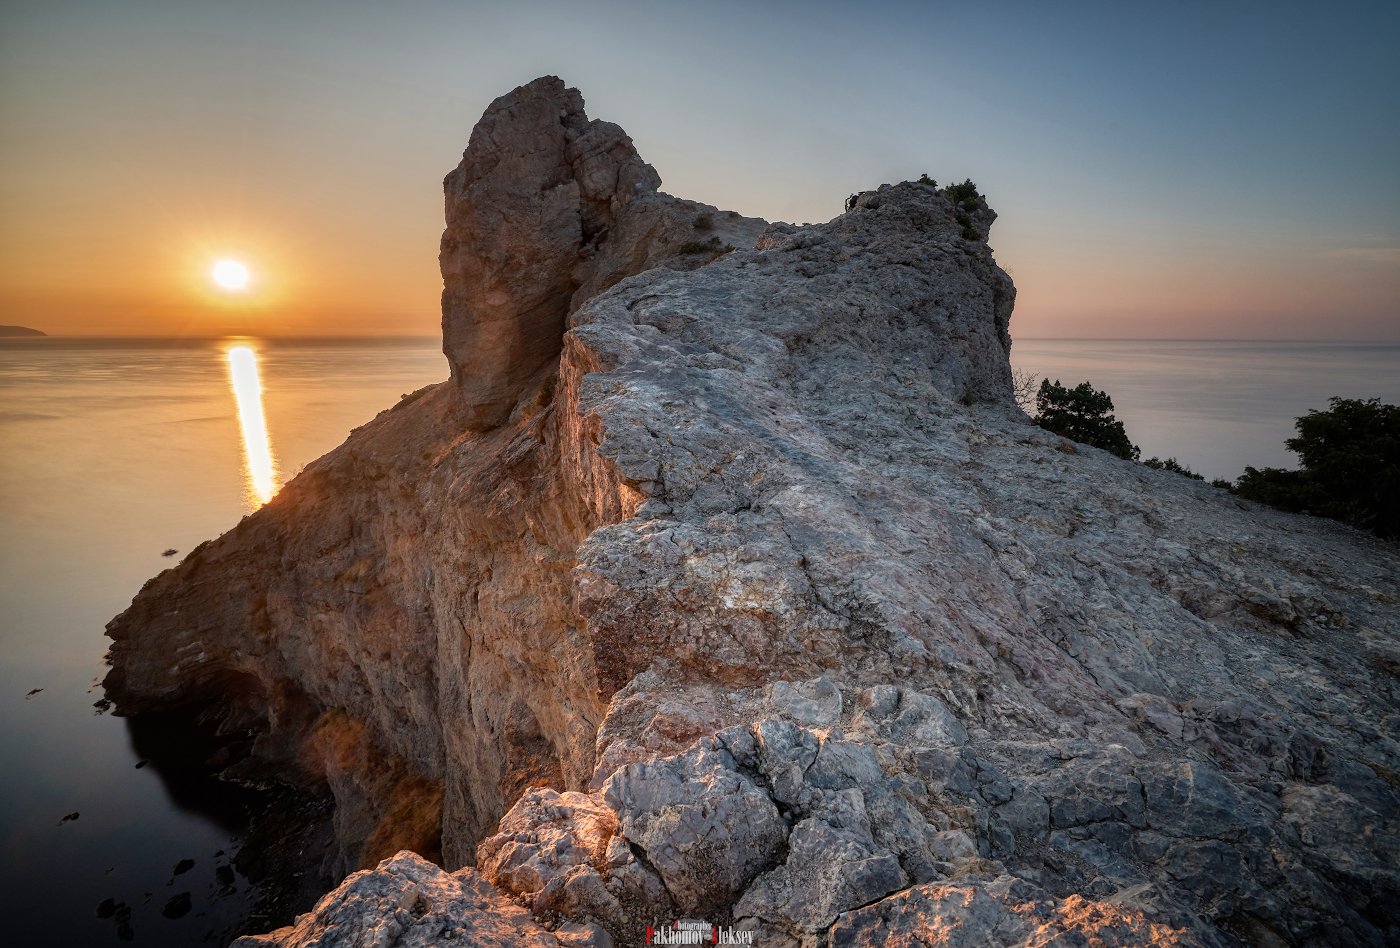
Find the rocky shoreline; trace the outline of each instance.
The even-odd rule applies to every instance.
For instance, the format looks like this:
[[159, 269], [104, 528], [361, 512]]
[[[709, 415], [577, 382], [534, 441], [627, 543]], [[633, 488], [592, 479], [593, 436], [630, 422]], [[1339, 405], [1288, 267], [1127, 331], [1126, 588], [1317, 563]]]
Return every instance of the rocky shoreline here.
[[443, 331], [452, 379], [406, 397], [303, 472], [263, 509], [150, 582], [114, 622], [108, 693], [125, 715], [213, 702], [226, 730], [253, 731], [252, 759], [333, 795], [337, 873], [358, 871], [294, 924], [244, 945], [393, 944], [636, 945], [656, 920], [692, 917], [745, 932], [759, 945], [1039, 944], [1057, 936], [1112, 944], [1382, 944], [1400, 939], [1400, 745], [1396, 745], [1400, 556], [1394, 546], [1340, 526], [1264, 510], [1209, 486], [1066, 442], [1030, 425], [1012, 398], [1009, 360], [1014, 287], [986, 244], [995, 212], [915, 181], [860, 193], [826, 225], [774, 225], [667, 195], [620, 127], [586, 118], [580, 94], [548, 76], [506, 94], [487, 110], [445, 188]]

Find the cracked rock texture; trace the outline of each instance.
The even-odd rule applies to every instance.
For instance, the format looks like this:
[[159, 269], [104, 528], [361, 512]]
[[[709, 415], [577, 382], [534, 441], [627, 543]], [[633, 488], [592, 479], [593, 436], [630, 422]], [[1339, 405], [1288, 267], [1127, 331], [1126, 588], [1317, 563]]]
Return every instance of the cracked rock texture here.
[[471, 867], [449, 873], [406, 850], [380, 863], [373, 871], [356, 872], [294, 924], [265, 935], [247, 936], [234, 941], [237, 948], [286, 948], [308, 946], [319, 948], [365, 948], [372, 945], [426, 948], [454, 941], [483, 948], [557, 948], [562, 942], [534, 922], [529, 913], [502, 896]]
[[345, 944], [418, 944], [409, 884], [452, 890], [423, 902], [447, 944], [474, 925], [515, 926], [517, 944], [635, 945], [648, 921], [691, 915], [754, 932], [757, 945], [1384, 944], [1400, 940], [1397, 708], [1400, 556], [1395, 547], [1336, 524], [1259, 509], [1207, 485], [1070, 444], [1030, 425], [1011, 399], [1009, 322], [1015, 289], [988, 249], [989, 207], [959, 208], [931, 187], [913, 182], [868, 191], [826, 225], [768, 225], [667, 196], [618, 127], [585, 119], [577, 92], [543, 78], [494, 102], [446, 185], [444, 340], [453, 379], [404, 399], [290, 482], [270, 504], [150, 583], [114, 623], [109, 692], [124, 713], [187, 706], [260, 735], [254, 752], [332, 790], [345, 868], [367, 867], [405, 847], [442, 860], [450, 876], [404, 854], [349, 880], [294, 926], [250, 944], [323, 945], [326, 929], [385, 933]]

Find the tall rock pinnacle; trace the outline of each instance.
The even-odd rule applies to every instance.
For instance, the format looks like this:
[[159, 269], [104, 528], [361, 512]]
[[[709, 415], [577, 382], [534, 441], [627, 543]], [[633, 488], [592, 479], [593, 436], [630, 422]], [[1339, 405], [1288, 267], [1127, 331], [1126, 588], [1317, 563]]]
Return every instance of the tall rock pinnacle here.
[[629, 137], [617, 125], [587, 119], [579, 92], [553, 76], [540, 78], [493, 101], [474, 130], [460, 165], [444, 180], [446, 228], [442, 236], [440, 262], [444, 285], [442, 302], [444, 350], [474, 426], [491, 427], [505, 421], [524, 382], [558, 357], [570, 303], [592, 250], [606, 238], [619, 212], [635, 195], [656, 191], [661, 181], [654, 169], [639, 157]]

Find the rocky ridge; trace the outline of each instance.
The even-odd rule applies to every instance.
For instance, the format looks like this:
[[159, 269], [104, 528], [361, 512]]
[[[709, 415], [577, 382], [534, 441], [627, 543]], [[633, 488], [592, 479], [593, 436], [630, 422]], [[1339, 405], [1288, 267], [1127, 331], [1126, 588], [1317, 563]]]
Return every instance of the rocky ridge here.
[[[1400, 938], [1396, 728], [1400, 559], [1394, 547], [1334, 524], [1262, 510], [1208, 486], [1068, 443], [1028, 424], [1012, 399], [1008, 358], [1014, 289], [985, 242], [995, 215], [913, 182], [859, 194], [848, 212], [821, 226], [771, 225], [670, 197], [618, 127], [586, 119], [578, 93], [547, 77], [496, 100], [446, 184], [444, 343], [453, 378], [407, 397], [307, 469], [262, 510], [151, 582], [114, 623], [109, 693], [124, 714], [184, 705], [259, 736], [255, 751], [333, 792], [343, 869], [363, 868], [294, 925], [247, 944], [490, 943], [479, 931], [524, 944], [635, 944], [650, 921], [688, 915], [750, 931], [761, 945], [1040, 944], [1057, 937], [1113, 944], [1380, 944]], [[399, 848], [442, 860], [447, 874]]]

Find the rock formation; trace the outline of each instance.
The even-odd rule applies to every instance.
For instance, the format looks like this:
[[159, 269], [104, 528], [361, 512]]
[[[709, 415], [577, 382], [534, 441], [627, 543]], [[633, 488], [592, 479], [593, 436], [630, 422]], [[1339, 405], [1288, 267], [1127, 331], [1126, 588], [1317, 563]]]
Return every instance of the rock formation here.
[[[1206, 485], [1071, 444], [1028, 424], [1011, 397], [1008, 326], [1015, 290], [987, 247], [990, 208], [960, 209], [932, 186], [911, 182], [866, 192], [829, 224], [772, 226], [666, 196], [619, 128], [586, 120], [578, 94], [551, 77], [515, 90], [489, 107], [446, 191], [444, 342], [453, 378], [407, 397], [308, 468], [264, 508], [149, 583], [112, 625], [110, 692], [123, 714], [188, 705], [257, 737], [256, 758], [280, 762], [332, 790], [345, 869], [365, 867], [294, 925], [246, 945], [488, 943], [639, 944], [645, 924], [686, 915], [752, 932], [758, 945], [1253, 943], [1380, 944], [1400, 938], [1396, 730], [1400, 559], [1395, 547], [1335, 524], [1263, 510]], [[444, 873], [399, 848], [442, 860]]]
[[581, 304], [626, 277], [657, 265], [701, 234], [720, 245], [721, 236], [750, 247], [764, 222], [727, 214], [716, 221], [716, 209], [659, 193], [660, 176], [639, 157], [624, 130], [611, 123], [587, 120], [580, 94], [553, 77], [544, 77], [492, 103], [474, 130], [461, 164], [444, 180], [447, 225], [441, 243], [444, 350], [461, 397], [465, 423], [476, 430], [497, 426], [507, 419], [521, 392], [537, 372], [556, 372], [566, 319]]

